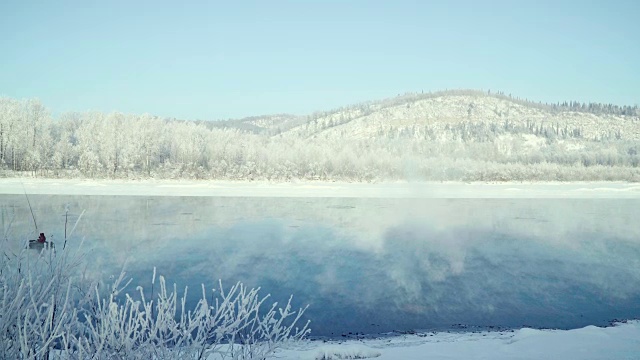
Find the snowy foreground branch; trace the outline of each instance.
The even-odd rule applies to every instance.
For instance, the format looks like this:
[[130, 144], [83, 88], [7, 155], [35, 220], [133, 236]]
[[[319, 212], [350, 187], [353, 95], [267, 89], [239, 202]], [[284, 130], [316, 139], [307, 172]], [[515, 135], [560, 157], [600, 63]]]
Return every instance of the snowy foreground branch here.
[[[309, 333], [308, 322], [303, 327], [296, 327], [306, 308], [292, 311], [291, 297], [284, 307], [279, 307], [277, 303], [267, 306], [268, 296], [260, 297], [259, 289], [249, 289], [238, 283], [225, 291], [220, 281], [218, 288], [208, 292], [202, 284], [200, 300], [192, 308], [187, 305], [187, 287], [179, 297], [176, 285], [168, 286], [163, 276], [159, 276], [159, 291], [147, 298], [141, 286], [132, 293], [124, 292], [128, 284], [124, 270], [108, 288], [96, 281], [90, 282], [82, 273], [84, 255], [79, 251], [45, 249], [39, 253], [32, 250], [10, 251], [9, 240], [3, 239], [0, 249], [0, 359], [264, 359], [272, 356], [279, 347], [301, 340]], [[155, 268], [151, 287], [155, 286]]]

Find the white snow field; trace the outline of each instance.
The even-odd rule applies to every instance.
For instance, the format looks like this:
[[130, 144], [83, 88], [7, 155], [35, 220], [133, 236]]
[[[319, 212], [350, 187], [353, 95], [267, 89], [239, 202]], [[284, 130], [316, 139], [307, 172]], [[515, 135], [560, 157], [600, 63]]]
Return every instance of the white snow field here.
[[317, 197], [400, 198], [613, 198], [640, 198], [640, 183], [612, 182], [559, 182], [503, 183], [415, 182], [370, 183], [306, 182], [277, 183], [261, 182], [193, 181], [144, 180], [140, 181], [108, 180], [39, 179], [28, 178], [2, 178], [0, 182], [0, 194], [21, 194], [25, 192], [30, 194], [72, 195], [173, 196], [218, 196], [277, 197]]
[[314, 342], [307, 343], [305, 348], [283, 351], [277, 354], [281, 359], [357, 359], [376, 358], [382, 360], [410, 360], [414, 359], [437, 360], [539, 360], [543, 359], [624, 360], [640, 359], [640, 321], [630, 321], [611, 327], [602, 328], [591, 326], [567, 331], [555, 330], [539, 330], [524, 328], [512, 332], [440, 333], [401, 336], [371, 340], [318, 343]]

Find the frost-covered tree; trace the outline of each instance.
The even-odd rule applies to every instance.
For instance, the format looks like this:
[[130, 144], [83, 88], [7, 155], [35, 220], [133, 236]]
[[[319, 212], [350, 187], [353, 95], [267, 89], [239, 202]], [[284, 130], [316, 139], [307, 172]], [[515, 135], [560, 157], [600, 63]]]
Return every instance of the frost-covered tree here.
[[133, 137], [130, 142], [133, 145], [132, 154], [137, 160], [138, 165], [147, 175], [151, 175], [152, 168], [158, 165], [161, 146], [164, 141], [163, 122], [159, 119], [148, 114], [144, 114], [135, 120], [134, 124], [135, 128], [133, 132]]
[[78, 143], [76, 131], [78, 130], [80, 119], [80, 115], [76, 113], [65, 113], [58, 119], [57, 123], [52, 124], [52, 144], [54, 144], [54, 149], [53, 162], [55, 168], [63, 171], [75, 166], [78, 161]]

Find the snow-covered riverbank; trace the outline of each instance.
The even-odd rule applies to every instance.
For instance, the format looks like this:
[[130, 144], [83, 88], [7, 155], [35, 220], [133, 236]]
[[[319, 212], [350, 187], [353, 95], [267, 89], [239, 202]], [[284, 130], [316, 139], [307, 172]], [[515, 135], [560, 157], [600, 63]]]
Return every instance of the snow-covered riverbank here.
[[402, 336], [369, 340], [351, 340], [340, 342], [308, 342], [301, 349], [284, 351], [278, 354], [281, 359], [354, 359], [377, 358], [381, 360], [411, 360], [415, 359], [444, 360], [462, 360], [485, 359], [498, 360], [583, 359], [603, 360], [608, 359], [623, 360], [640, 359], [640, 321], [630, 321], [611, 327], [601, 328], [593, 326], [571, 330], [537, 330], [526, 328], [505, 332], [452, 333], [445, 332]]
[[308, 182], [274, 183], [262, 182], [188, 181], [155, 181], [91, 180], [12, 178], [0, 179], [0, 194], [21, 194], [25, 191], [30, 194], [76, 195], [165, 196], [240, 196], [263, 197], [359, 197], [388, 198], [640, 198], [640, 184], [620, 182], [578, 182], [487, 183], [432, 182], [356, 183]]

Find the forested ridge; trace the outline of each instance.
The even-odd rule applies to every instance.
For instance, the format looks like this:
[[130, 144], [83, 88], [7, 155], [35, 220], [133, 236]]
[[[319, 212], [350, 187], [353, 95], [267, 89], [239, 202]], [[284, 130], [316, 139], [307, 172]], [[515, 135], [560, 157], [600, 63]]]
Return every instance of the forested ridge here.
[[640, 112], [639, 107], [570, 101], [553, 104], [538, 103], [500, 93], [471, 90], [451, 90], [434, 93], [411, 93], [383, 100], [358, 104], [303, 116], [282, 114], [221, 121], [189, 121], [142, 114], [87, 112], [65, 113], [53, 118], [44, 104], [34, 99], [0, 98], [0, 173], [4, 176], [31, 176], [56, 178], [205, 179], [290, 181], [295, 180], [383, 181], [388, 180], [523, 181], [592, 181], [611, 180], [640, 181]]

